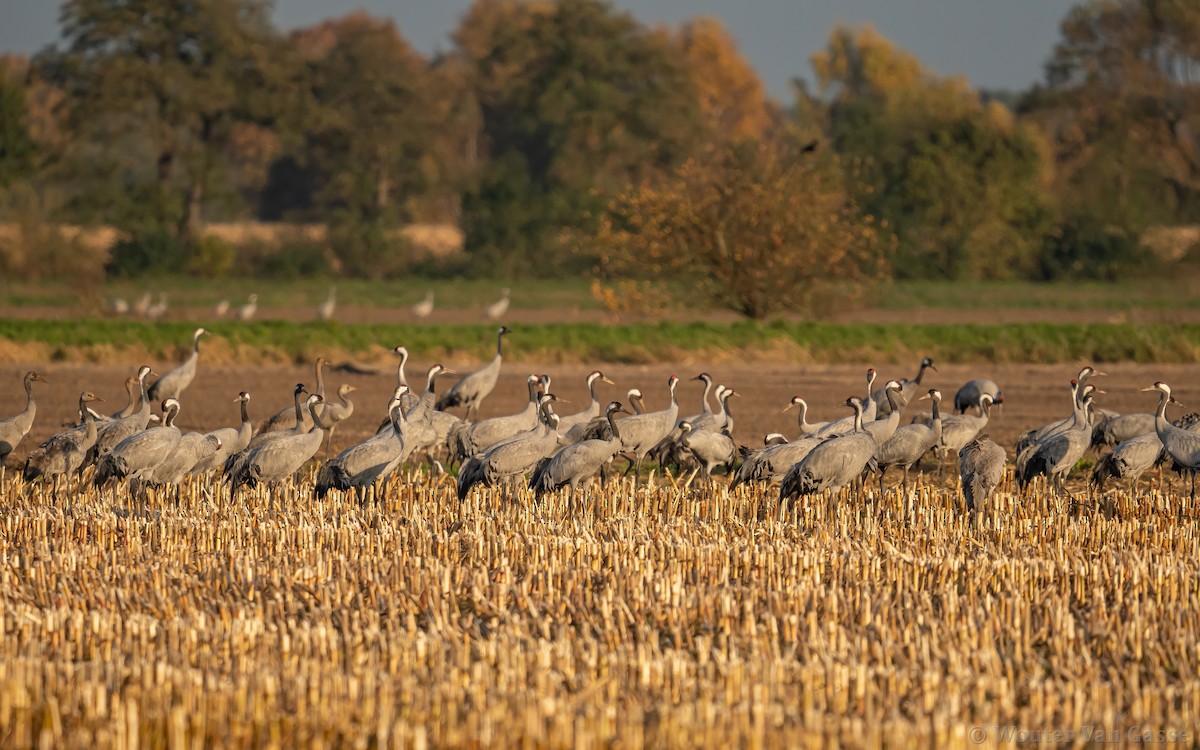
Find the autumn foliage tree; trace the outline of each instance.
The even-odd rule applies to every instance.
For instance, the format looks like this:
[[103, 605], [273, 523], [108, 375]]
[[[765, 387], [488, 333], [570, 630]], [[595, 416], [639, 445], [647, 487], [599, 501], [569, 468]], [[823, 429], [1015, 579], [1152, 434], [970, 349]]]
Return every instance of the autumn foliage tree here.
[[1021, 277], [1032, 273], [1053, 220], [1043, 142], [1034, 130], [1016, 121], [1009, 110], [995, 102], [984, 104], [963, 79], [938, 77], [924, 68], [917, 59], [869, 28], [853, 29], [835, 28], [825, 49], [813, 56], [812, 63], [823, 93], [830, 98], [829, 125], [837, 151], [859, 165], [863, 189], [856, 194], [866, 208], [892, 225], [900, 240], [894, 270], [898, 276], [988, 279]]
[[611, 278], [628, 275], [684, 282], [693, 297], [703, 298], [758, 320], [785, 311], [809, 311], [835, 285], [845, 294], [883, 270], [890, 237], [855, 205], [837, 161], [777, 144], [742, 141], [690, 159], [664, 179], [646, 179], [611, 202], [602, 219], [599, 239], [602, 273]]

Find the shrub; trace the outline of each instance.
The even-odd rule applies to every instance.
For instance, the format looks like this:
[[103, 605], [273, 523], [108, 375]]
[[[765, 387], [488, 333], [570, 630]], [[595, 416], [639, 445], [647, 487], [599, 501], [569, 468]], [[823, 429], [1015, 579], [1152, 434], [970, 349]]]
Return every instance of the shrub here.
[[134, 278], [146, 275], [162, 275], [182, 272], [185, 267], [186, 250], [183, 243], [175, 236], [165, 231], [154, 230], [117, 242], [112, 248], [111, 257], [104, 269], [110, 278]]

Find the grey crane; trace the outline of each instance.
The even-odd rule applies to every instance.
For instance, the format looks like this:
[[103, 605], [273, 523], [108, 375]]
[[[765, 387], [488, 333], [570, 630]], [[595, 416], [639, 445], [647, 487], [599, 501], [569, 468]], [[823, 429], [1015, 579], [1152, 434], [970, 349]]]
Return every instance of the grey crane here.
[[961, 485], [967, 510], [971, 511], [987, 502], [994, 490], [1002, 481], [1007, 458], [1004, 449], [993, 441], [985, 434], [979, 434], [958, 451]]
[[[610, 430], [610, 421], [606, 414], [593, 418], [587, 425], [581, 437], [577, 442], [594, 439], [610, 440], [612, 436]], [[627, 396], [633, 409], [633, 415], [639, 415], [645, 413], [643, 398], [639, 388], [631, 388], [628, 392]], [[623, 413], [629, 414], [631, 412], [625, 411]]]
[[224, 318], [228, 314], [231, 305], [228, 299], [221, 299], [213, 306], [213, 314], [218, 319]]
[[650, 450], [674, 430], [678, 416], [679, 405], [675, 395], [679, 378], [673, 375], [668, 378], [670, 401], [666, 409], [654, 412], [648, 412], [623, 420], [621, 429], [622, 449], [634, 457], [634, 470], [640, 475], [641, 463]]
[[[220, 437], [210, 433], [191, 432], [182, 434], [174, 450], [156, 467], [152, 469], [144, 479], [140, 480], [140, 485], [144, 487], [159, 487], [170, 486], [177, 487], [199, 462], [215, 455], [222, 449]], [[136, 492], [141, 487], [134, 487]]]
[[1121, 414], [1096, 420], [1092, 434], [1092, 446], [1107, 446], [1111, 447], [1135, 437], [1155, 432], [1155, 415], [1151, 413], [1133, 413], [1129, 414]]
[[145, 317], [150, 320], [159, 320], [166, 316], [169, 306], [166, 292], [160, 292], [159, 297], [157, 302], [149, 306], [146, 311]]
[[388, 404], [389, 431], [378, 433], [367, 440], [347, 448], [323, 465], [318, 474], [315, 491], [318, 498], [323, 498], [332, 488], [343, 491], [354, 490], [360, 503], [364, 501], [368, 491], [379, 482], [390, 476], [412, 450], [406, 446], [403, 402], [410, 390], [407, 385], [398, 385]]
[[467, 409], [466, 420], [474, 421], [481, 403], [494, 388], [499, 376], [503, 359], [502, 352], [503, 337], [510, 331], [507, 327], [501, 326], [497, 332], [497, 342], [496, 353], [492, 361], [484, 367], [465, 376], [448, 391], [436, 404], [437, 410], [441, 411], [463, 405]]
[[183, 391], [188, 387], [195, 377], [200, 353], [199, 345], [200, 339], [208, 332], [203, 328], [197, 328], [193, 335], [193, 348], [191, 353], [185, 361], [159, 378], [150, 388], [147, 395], [152, 402], [158, 402], [169, 398], [178, 399]]
[[1156, 413], [1156, 432], [1167, 454], [1184, 470], [1189, 472], [1191, 480], [1190, 499], [1195, 500], [1195, 474], [1200, 465], [1200, 434], [1172, 425], [1165, 417], [1168, 402], [1179, 403], [1173, 398], [1171, 389], [1165, 382], [1159, 381], [1142, 391], [1159, 391], [1160, 398]]
[[1070, 426], [1075, 415], [1080, 409], [1083, 399], [1089, 391], [1088, 379], [1106, 375], [1090, 366], [1084, 366], [1072, 381], [1072, 411], [1071, 415], [1026, 432], [1018, 438], [1016, 449], [1018, 456], [1030, 445], [1044, 438], [1062, 431]]
[[139, 317], [146, 317], [152, 304], [153, 298], [152, 293], [147, 290], [133, 305], [132, 309], [133, 313]]
[[936, 389], [931, 389], [917, 400], [930, 400], [932, 417], [929, 425], [917, 423], [899, 427], [887, 441], [881, 444], [874, 458], [879, 477], [880, 494], [884, 489], [884, 478], [889, 467], [898, 466], [903, 469], [902, 490], [907, 493], [908, 487], [908, 476], [912, 466], [918, 463], [922, 457], [936, 446], [941, 439], [942, 433], [942, 421], [940, 410], [941, 393]]
[[813, 423], [807, 422], [808, 404], [800, 395], [795, 395], [783, 411], [785, 413], [793, 408], [799, 408], [798, 421], [801, 436], [815, 435], [829, 425], [829, 421]]
[[863, 403], [858, 399], [851, 397], [844, 403], [854, 410], [854, 427], [852, 431], [831, 438], [814, 447], [803, 459], [789, 469], [781, 483], [780, 502], [784, 503], [793, 498], [826, 492], [836, 493], [862, 475], [869, 465], [878, 447], [875, 438], [863, 428]]
[[428, 318], [433, 313], [435, 304], [434, 301], [434, 292], [430, 290], [426, 292], [425, 297], [420, 301], [414, 304], [412, 308], [413, 315], [420, 319]]
[[122, 480], [146, 479], [176, 449], [182, 435], [174, 423], [181, 406], [176, 399], [168, 398], [162, 402], [163, 425], [152, 429], [144, 429], [124, 439], [109, 452], [99, 458], [94, 479], [95, 485], [102, 488], [111, 479]]
[[277, 430], [268, 432], [258, 431], [241, 451], [230, 454], [223, 464], [223, 476], [230, 480], [242, 473], [246, 461], [251, 451], [265, 444], [291, 435], [306, 434], [312, 427], [311, 416], [307, 423], [300, 416], [301, 412], [305, 410], [304, 402], [302, 397], [308, 394], [306, 386], [301, 383], [294, 385], [293, 394], [294, 406], [293, 427], [289, 430]]
[[[932, 359], [927, 356], [922, 358], [917, 374], [911, 379], [904, 379], [900, 381], [902, 388], [902, 403], [906, 404], [912, 400], [921, 387], [923, 378], [927, 369], [937, 370]], [[886, 388], [871, 394], [877, 406], [877, 418], [889, 414], [892, 406], [886, 396]]]
[[329, 291], [325, 300], [318, 305], [317, 312], [317, 316], [320, 321], [327, 322], [332, 320], [336, 311], [336, 287], [330, 287]]
[[506, 480], [521, 476], [534, 469], [539, 461], [553, 454], [558, 446], [559, 430], [561, 426], [558, 416], [552, 411], [552, 405], [556, 399], [555, 394], [545, 394], [541, 401], [538, 424], [526, 432], [493, 446], [480, 455], [469, 459], [463, 464], [458, 477], [458, 497], [460, 501], [465, 500], [472, 487], [478, 484], [490, 487]]
[[527, 379], [529, 395], [527, 406], [518, 413], [489, 419], [474, 423], [466, 423], [450, 438], [455, 444], [454, 457], [465, 459], [480, 453], [501, 440], [532, 428], [538, 421], [538, 395], [541, 384], [539, 376], [530, 374]]
[[1091, 427], [1089, 416], [1092, 400], [1089, 395], [1084, 400], [1080, 410], [1073, 416], [1069, 427], [1028, 446], [1018, 454], [1016, 461], [1016, 476], [1022, 493], [1035, 477], [1045, 475], [1056, 492], [1070, 494], [1065, 485], [1065, 478], [1090, 446]]
[[598, 438], [587, 439], [563, 448], [551, 457], [539, 462], [531, 477], [529, 486], [539, 498], [549, 492], [553, 492], [565, 486], [573, 493], [585, 485], [623, 450], [623, 425], [619, 428], [615, 418], [618, 413], [629, 414], [619, 402], [613, 401], [606, 406], [605, 415], [610, 436], [606, 439]]
[[993, 405], [999, 406], [1004, 403], [1003, 393], [996, 381], [989, 379], [973, 379], [961, 386], [954, 396], [954, 411], [960, 414], [965, 413], [969, 407], [980, 411], [980, 397], [986, 393], [992, 398]]
[[323, 400], [319, 394], [311, 394], [305, 402], [314, 426], [307, 432], [288, 435], [261, 445], [251, 450], [239, 472], [231, 480], [231, 492], [244, 485], [252, 489], [261, 484], [270, 486], [278, 484], [295, 474], [305, 463], [316, 455], [324, 439], [324, 434], [317, 409]]
[[695, 431], [691, 422], [685, 421], [680, 423], [679, 445], [686, 453], [690, 454], [703, 470], [706, 478], [711, 479], [713, 470], [722, 466], [727, 470], [731, 468], [737, 457], [736, 446], [731, 437], [725, 432], [716, 432], [705, 430]]
[[139, 379], [135, 375], [126, 379], [125, 384], [128, 398], [127, 403], [122, 409], [108, 416], [98, 418], [98, 422], [105, 422], [126, 417], [137, 411], [141, 404], [141, 388]]
[[253, 427], [248, 412], [248, 405], [250, 401], [250, 393], [242, 391], [234, 402], [239, 404], [241, 422], [238, 428], [229, 427], [216, 429], [208, 434], [217, 438], [220, 444], [214, 453], [197, 461], [190, 471], [191, 475], [202, 475], [207, 474], [223, 466], [224, 462], [231, 456], [241, 452], [247, 448], [253, 436]]
[[1115, 446], [1111, 452], [1101, 457], [1092, 469], [1091, 483], [1103, 493], [1105, 481], [1110, 478], [1128, 480], [1130, 493], [1135, 492], [1137, 483], [1142, 474], [1157, 463], [1164, 454], [1163, 445], [1156, 431], [1153, 431], [1126, 439]]
[[0, 421], [0, 467], [5, 460], [16, 448], [32, 428], [37, 409], [32, 386], [33, 382], [47, 382], [43, 376], [34, 371], [28, 371], [23, 378], [23, 384], [26, 395], [26, 405], [23, 411], [12, 417]]
[[253, 293], [248, 296], [247, 302], [239, 306], [235, 312], [236, 317], [239, 321], [248, 322], [254, 318], [257, 312], [258, 295]]
[[743, 461], [736, 471], [730, 486], [730, 491], [742, 484], [753, 482], [780, 482], [792, 467], [801, 461], [818, 445], [826, 439], [815, 435], [807, 435], [795, 441], [770, 444], [761, 449], [755, 450], [745, 447], [739, 449]]
[[731, 491], [741, 484], [766, 481], [779, 482], [790, 468], [801, 460], [817, 445], [825, 439], [816, 434], [825, 423], [818, 425], [808, 425], [806, 421], [807, 403], [797, 394], [783, 410], [784, 414], [796, 405], [800, 407], [798, 422], [801, 433], [796, 441], [790, 442], [780, 433], [771, 433], [764, 437], [764, 448], [754, 449], [744, 446], [738, 448], [743, 461], [734, 474], [730, 487]]
[[599, 383], [616, 385], [599, 370], [594, 370], [586, 377], [586, 383], [590, 397], [588, 405], [580, 411], [570, 415], [559, 417], [559, 430], [562, 434], [561, 442], [565, 445], [577, 442], [582, 439], [585, 431], [592, 420], [601, 416], [601, 403], [598, 398], [597, 389]]
[[96, 441], [97, 425], [94, 414], [87, 404], [103, 401], [91, 392], [86, 391], [80, 394], [79, 407], [83, 415], [83, 422], [80, 426], [71, 428], [55, 435], [30, 452], [23, 469], [23, 478], [27, 481], [32, 481], [40, 477], [48, 477], [54, 481], [56, 493], [59, 477], [81, 472], [87, 455]]
[[903, 386], [899, 381], [891, 380], [884, 387], [885, 399], [889, 404], [888, 414], [864, 424], [864, 429], [872, 435], [878, 445], [881, 445], [891, 438], [898, 427], [900, 418], [904, 405], [902, 398]]
[[[304, 426], [306, 432], [312, 425], [311, 419], [307, 410], [300, 407], [296, 400], [297, 392], [294, 391], [294, 405], [280, 410], [265, 420], [257, 430], [259, 436], [274, 432], [295, 430], [298, 424]], [[319, 355], [314, 362], [314, 372], [316, 384], [315, 394], [325, 397], [325, 390], [323, 370], [328, 363], [325, 357]]]
[[714, 386], [714, 380], [708, 372], [703, 372], [692, 379], [703, 382], [704, 387], [701, 400], [701, 411], [694, 415], [688, 417], [680, 421], [688, 421], [694, 424], [703, 417], [714, 413], [711, 407], [709, 399]]
[[333, 435], [339, 423], [350, 418], [354, 411], [354, 404], [349, 398], [350, 394], [358, 390], [355, 386], [347, 384], [341, 384], [336, 393], [339, 401], [324, 403], [322, 408], [316, 412], [321, 422], [321, 426], [327, 431], [328, 437], [327, 452], [332, 446]]
[[[425, 451], [432, 461], [431, 450], [438, 446], [444, 445], [451, 430], [463, 423], [458, 418], [444, 412], [436, 412], [436, 380], [438, 376], [455, 373], [439, 363], [431, 366], [427, 372], [425, 390], [418, 399], [413, 400], [407, 387], [402, 395], [405, 423], [404, 436], [406, 451], [405, 457], [417, 451]], [[388, 425], [384, 431], [392, 430], [394, 421], [389, 412]]]
[[942, 421], [942, 437], [935, 450], [941, 460], [948, 454], [955, 453], [974, 439], [986, 426], [990, 417], [990, 407], [992, 403], [990, 395], [984, 393], [980, 399], [981, 414], [977, 415], [966, 414], [943, 416]]
[[[877, 405], [872, 396], [872, 388], [877, 378], [877, 374], [873, 367], [867, 371], [867, 393], [863, 400], [864, 407], [861, 418], [864, 423], [868, 423], [876, 419]], [[822, 437], [830, 437], [852, 431], [857, 417], [852, 416], [832, 421], [816, 433]]]
[[144, 365], [139, 368], [137, 375], [139, 383], [139, 408], [128, 416], [110, 421], [99, 426], [97, 437], [85, 460], [85, 466], [97, 463], [99, 459], [111, 451], [120, 443], [127, 438], [146, 429], [150, 421], [151, 405], [146, 389], [145, 380], [147, 376], [154, 374], [150, 367]]
[[494, 321], [498, 320], [506, 314], [510, 305], [510, 288], [502, 288], [502, 298], [488, 306], [485, 310], [485, 314], [488, 319]]

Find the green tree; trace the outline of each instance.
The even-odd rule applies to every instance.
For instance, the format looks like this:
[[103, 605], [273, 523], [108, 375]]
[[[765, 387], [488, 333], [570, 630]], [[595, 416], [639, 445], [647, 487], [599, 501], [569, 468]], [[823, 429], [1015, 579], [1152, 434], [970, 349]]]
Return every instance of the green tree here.
[[1148, 228], [1200, 222], [1200, 43], [1200, 5], [1186, 0], [1113, 0], [1109, 2], [1084, 2], [1072, 8], [1061, 23], [1061, 38], [1046, 68], [1046, 84], [1025, 95], [1019, 111], [1049, 134], [1057, 166], [1055, 193], [1061, 196], [1064, 221], [1068, 226], [1061, 238], [1079, 243], [1075, 248], [1058, 246], [1054, 254], [1067, 265], [1083, 270], [1124, 254], [1126, 265], [1138, 258], [1137, 239]]
[[697, 95], [679, 49], [665, 34], [652, 32], [599, 0], [562, 0], [552, 3], [520, 3], [501, 0], [477, 0], [455, 37], [470, 74], [473, 96], [479, 107], [483, 146], [488, 154], [463, 198], [463, 220], [467, 249], [486, 271], [554, 273], [563, 270], [566, 259], [562, 244], [565, 230], [589, 227], [605, 201], [631, 181], [680, 162], [694, 146], [700, 129]]
[[827, 48], [812, 59], [822, 90], [833, 98], [829, 109], [830, 127], [837, 150], [859, 165], [864, 191], [857, 196], [870, 211], [889, 223], [900, 240], [893, 269], [899, 277], [1008, 278], [1032, 274], [1054, 217], [1047, 187], [1047, 169], [1039, 134], [1015, 121], [1010, 112], [998, 102], [984, 103], [961, 79], [936, 77], [924, 69], [917, 60], [869, 28], [854, 30], [840, 28], [833, 31]]
[[775, 144], [746, 142], [720, 147], [688, 160], [665, 179], [647, 179], [611, 202], [599, 229], [603, 274], [610, 279], [630, 275], [683, 282], [693, 297], [707, 299], [758, 320], [783, 311], [814, 311], [835, 286], [842, 297], [882, 272], [891, 237], [860, 211], [851, 196], [838, 160]]
[[431, 77], [426, 62], [408, 45], [392, 22], [357, 13], [295, 33], [293, 40], [311, 67], [312, 105], [304, 120], [305, 160], [315, 174], [315, 208], [334, 225], [340, 241], [334, 246], [346, 272], [361, 276], [385, 275], [399, 269], [398, 247], [387, 231], [413, 218], [412, 206], [433, 180], [425, 156], [433, 146], [437, 125]]
[[106, 209], [107, 218], [180, 235], [187, 242], [198, 234], [206, 205], [221, 182], [231, 138], [243, 122], [271, 126], [290, 97], [281, 82], [296, 74], [292, 62], [269, 22], [270, 0], [66, 0], [61, 13], [63, 44], [41, 55], [42, 70], [64, 90], [81, 161], [88, 162], [93, 175], [102, 174], [101, 195], [91, 195], [92, 204], [106, 205], [132, 195], [124, 209]]
[[17, 71], [12, 69], [6, 60], [0, 60], [0, 188], [6, 188], [15, 182], [28, 178], [33, 175], [36, 163], [37, 148], [28, 131], [27, 120], [26, 86], [17, 76]]

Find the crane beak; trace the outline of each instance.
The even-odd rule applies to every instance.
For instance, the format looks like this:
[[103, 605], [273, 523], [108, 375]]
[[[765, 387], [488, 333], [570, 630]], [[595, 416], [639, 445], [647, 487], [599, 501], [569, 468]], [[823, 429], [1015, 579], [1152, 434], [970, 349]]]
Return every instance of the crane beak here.
[[931, 398], [928, 393], [924, 395], [920, 396], [917, 400], [930, 400]]
[[606, 376], [602, 376], [601, 378], [601, 382], [611, 385], [615, 386], [617, 384]]
[[1151, 387], [1147, 387], [1140, 389], [1140, 392], [1150, 392], [1155, 391], [1158, 389], [1156, 387], [1152, 386]]
[[1171, 403], [1173, 403], [1185, 408], [1183, 404], [1179, 401], [1172, 395], [1168, 400]]
[[450, 369], [444, 368], [443, 369], [441, 373], [443, 375], [453, 375], [458, 374], [457, 372]]
[[39, 374], [32, 379], [37, 382], [49, 383], [51, 381], [49, 381], [45, 378]]
[[787, 406], [786, 405], [780, 413], [782, 414], [786, 413], [796, 406], [796, 404], [789, 402]]
[[556, 397], [554, 400], [558, 403], [565, 404], [572, 404], [572, 402], [568, 400]]
[[358, 388], [354, 386], [350, 386], [347, 390], [349, 392], [355, 392], [359, 390]]
[[1098, 371], [1094, 371], [1092, 375], [1093, 377], [1102, 376], [1106, 376], [1106, 373]]
[[1099, 394], [1107, 394], [1107, 392], [1101, 389], [1097, 388], [1096, 388], [1094, 392], [1094, 393]]
[[97, 402], [102, 402], [105, 400], [97, 396], [95, 396], [92, 400], [92, 401]]

